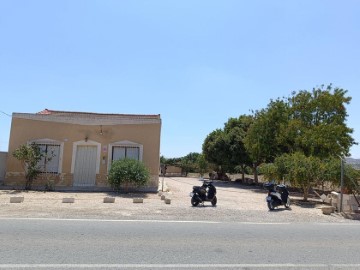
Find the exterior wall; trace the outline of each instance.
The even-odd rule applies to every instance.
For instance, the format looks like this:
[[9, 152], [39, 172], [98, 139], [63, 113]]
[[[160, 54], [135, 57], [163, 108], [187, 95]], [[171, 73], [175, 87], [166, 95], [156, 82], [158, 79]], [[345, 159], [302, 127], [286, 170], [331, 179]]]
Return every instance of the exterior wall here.
[[167, 166], [166, 175], [169, 176], [181, 176], [182, 174], [182, 168], [174, 166]]
[[0, 181], [3, 181], [5, 178], [5, 173], [6, 169], [5, 171], [6, 166], [7, 152], [0, 152]]
[[[42, 175], [34, 182], [33, 186], [43, 186], [49, 180], [54, 181], [55, 186], [70, 187], [73, 185], [72, 165], [74, 152], [72, 148], [76, 147], [76, 142], [81, 142], [86, 145], [89, 142], [95, 142], [101, 145], [100, 152], [100, 163], [99, 170], [96, 176], [96, 187], [108, 187], [107, 181], [108, 163], [108, 153], [110, 144], [121, 141], [129, 141], [143, 145], [143, 155], [142, 160], [150, 170], [152, 178], [148, 188], [156, 188], [158, 184], [159, 156], [160, 156], [160, 141], [161, 123], [130, 124], [106, 125], [84, 125], [25, 119], [13, 117], [11, 127], [9, 147], [9, 153], [11, 153], [21, 145], [35, 140], [44, 139], [50, 139], [62, 143], [63, 149], [61, 172], [55, 175]], [[25, 180], [23, 170], [20, 162], [11, 155], [9, 155], [7, 161], [5, 181], [5, 185], [25, 185]]]

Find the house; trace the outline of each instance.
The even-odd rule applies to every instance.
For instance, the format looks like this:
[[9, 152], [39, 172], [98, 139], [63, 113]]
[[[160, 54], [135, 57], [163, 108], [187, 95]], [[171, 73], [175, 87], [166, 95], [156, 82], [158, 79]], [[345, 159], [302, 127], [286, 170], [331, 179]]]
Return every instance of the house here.
[[156, 191], [158, 184], [158, 177], [160, 150], [161, 115], [104, 114], [98, 113], [58, 111], [46, 109], [38, 113], [13, 113], [9, 143], [9, 147], [4, 184], [10, 186], [24, 186], [25, 182], [24, 172], [21, 163], [11, 155], [20, 145], [33, 143], [38, 144], [40, 148], [49, 158], [43, 158], [39, 163], [39, 167], [42, 173], [33, 183], [33, 187], [44, 187], [50, 180], [56, 188], [82, 189], [97, 190], [109, 187], [107, 177], [112, 161], [125, 158], [131, 158], [143, 161], [150, 171], [151, 179], [146, 189]]
[[5, 168], [7, 157], [7, 152], [0, 152], [0, 182], [1, 184], [4, 180], [5, 176], [5, 170], [6, 172]]

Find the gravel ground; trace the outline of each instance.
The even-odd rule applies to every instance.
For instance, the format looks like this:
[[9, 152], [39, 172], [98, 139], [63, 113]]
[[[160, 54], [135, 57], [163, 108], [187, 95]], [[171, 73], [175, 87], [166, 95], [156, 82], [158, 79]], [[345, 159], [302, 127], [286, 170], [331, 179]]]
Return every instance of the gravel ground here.
[[[170, 220], [193, 221], [236, 222], [282, 223], [287, 222], [339, 222], [343, 223], [356, 221], [345, 219], [340, 214], [323, 215], [320, 208], [321, 202], [314, 200], [307, 204], [300, 203], [301, 198], [295, 194], [290, 194], [293, 203], [290, 210], [280, 207], [274, 211], [269, 211], [265, 201], [266, 193], [263, 189], [243, 185], [233, 182], [214, 181], [217, 191], [218, 203], [216, 207], [212, 207], [210, 201], [203, 206], [191, 207], [189, 194], [192, 190], [192, 185], [201, 185], [200, 180], [193, 178], [171, 177], [173, 178], [164, 178], [165, 188], [169, 188], [169, 192], [164, 192], [165, 196], [171, 199], [171, 204], [165, 204], [158, 194], [150, 193], [125, 194], [92, 192], [53, 192], [0, 190], [0, 218], [48, 218], [71, 219], [75, 218], [98, 219], [141, 220]], [[10, 203], [10, 196], [24, 196], [24, 203]], [[103, 203], [103, 197], [115, 197], [115, 203]], [[75, 203], [62, 203], [62, 198], [75, 198]], [[133, 203], [133, 198], [143, 198], [144, 203]]]

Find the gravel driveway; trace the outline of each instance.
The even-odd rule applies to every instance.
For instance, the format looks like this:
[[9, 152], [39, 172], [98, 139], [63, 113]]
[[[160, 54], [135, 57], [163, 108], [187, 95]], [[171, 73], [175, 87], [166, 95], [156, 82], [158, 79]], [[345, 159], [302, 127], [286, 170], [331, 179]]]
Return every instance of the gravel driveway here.
[[[301, 205], [297, 203], [301, 198], [290, 194], [293, 203], [290, 210], [281, 207], [277, 210], [269, 212], [265, 200], [266, 192], [260, 188], [242, 185], [232, 182], [215, 181], [214, 184], [217, 188], [218, 205], [213, 208], [210, 203], [205, 203], [205, 207], [199, 206], [195, 207], [191, 206], [189, 194], [192, 190], [192, 185], [201, 185], [200, 181], [195, 178], [172, 177], [163, 179], [170, 191], [166, 193], [166, 197], [171, 198], [171, 204], [165, 204], [158, 195], [153, 193], [141, 194], [125, 194], [92, 192], [44, 192], [28, 191], [30, 192], [4, 190], [0, 190], [0, 218], [57, 218], [61, 219], [66, 218], [106, 219], [151, 220], [208, 221], [221, 222], [257, 222], [261, 223], [306, 222], [359, 222], [346, 219], [337, 214], [323, 215], [319, 208], [322, 204], [313, 204]], [[10, 203], [9, 199], [13, 196], [24, 196], [24, 203]], [[103, 203], [103, 198], [107, 196], [115, 197], [115, 203]], [[62, 198], [75, 198], [75, 203], [62, 203]], [[144, 203], [133, 203], [133, 198], [143, 197]]]

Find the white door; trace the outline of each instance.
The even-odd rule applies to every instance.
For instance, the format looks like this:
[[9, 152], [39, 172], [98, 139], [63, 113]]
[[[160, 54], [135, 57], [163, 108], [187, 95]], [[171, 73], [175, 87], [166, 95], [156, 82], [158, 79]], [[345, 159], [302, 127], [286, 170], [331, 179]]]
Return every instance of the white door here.
[[79, 145], [77, 147], [75, 163], [74, 172], [74, 186], [94, 186], [96, 179], [96, 173], [97, 151], [97, 146]]

